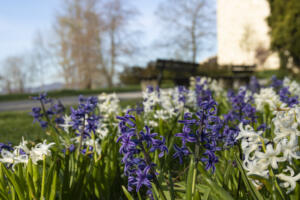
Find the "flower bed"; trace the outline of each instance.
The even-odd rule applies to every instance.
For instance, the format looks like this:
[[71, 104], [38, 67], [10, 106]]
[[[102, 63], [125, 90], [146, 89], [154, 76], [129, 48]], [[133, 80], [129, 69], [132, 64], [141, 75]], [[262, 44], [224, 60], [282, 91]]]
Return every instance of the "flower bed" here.
[[217, 82], [208, 78], [191, 78], [190, 88], [180, 87], [169, 89], [148, 88], [143, 94], [143, 102], [139, 105], [129, 107], [125, 109], [120, 108], [118, 97], [113, 94], [87, 98], [80, 96], [78, 106], [67, 113], [63, 105], [58, 101], [53, 100], [43, 94], [32, 99], [40, 102], [42, 106], [31, 109], [34, 122], [41, 126], [47, 135], [50, 135], [51, 141], [44, 140], [37, 144], [24, 139], [16, 146], [0, 143], [0, 199], [148, 199], [297, 199], [300, 195], [299, 181], [300, 177], [299, 160], [300, 112], [299, 101], [300, 87], [297, 83], [286, 78], [282, 81], [273, 77], [268, 86], [261, 86], [254, 77], [247, 87], [242, 87], [237, 91], [227, 91]]

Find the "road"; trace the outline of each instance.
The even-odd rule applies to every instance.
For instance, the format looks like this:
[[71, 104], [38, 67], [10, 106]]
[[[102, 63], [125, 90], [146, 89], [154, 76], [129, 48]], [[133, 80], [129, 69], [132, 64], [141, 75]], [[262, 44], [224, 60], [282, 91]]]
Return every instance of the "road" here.
[[[40, 106], [39, 102], [38, 101], [30, 100], [20, 100], [20, 101], [0, 102], [0, 112], [11, 111], [31, 111], [32, 107], [39, 106]], [[131, 99], [142, 98], [142, 93], [140, 92], [125, 92], [121, 93], [117, 93], [117, 97], [118, 96], [120, 100], [126, 100]], [[65, 106], [76, 105], [78, 102], [78, 96], [71, 96], [69, 97], [64, 97], [58, 98]]]

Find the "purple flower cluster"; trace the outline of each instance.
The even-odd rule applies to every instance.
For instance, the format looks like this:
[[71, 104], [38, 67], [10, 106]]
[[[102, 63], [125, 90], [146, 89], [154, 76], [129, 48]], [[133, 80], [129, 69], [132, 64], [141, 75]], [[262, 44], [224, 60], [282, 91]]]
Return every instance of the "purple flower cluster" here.
[[212, 91], [208, 89], [207, 85], [207, 81], [206, 81], [202, 84], [200, 83], [201, 79], [200, 77], [196, 77], [196, 86], [195, 90], [197, 97], [197, 104], [200, 110], [201, 108], [202, 110], [202, 106], [203, 102], [206, 102], [210, 100], [212, 96]]
[[34, 120], [33, 122], [36, 123], [34, 122], [39, 122], [41, 127], [43, 128], [47, 128], [48, 124], [47, 122], [43, 120], [43, 118], [44, 114], [41, 111], [43, 110], [39, 107], [34, 107], [33, 106], [32, 111], [30, 114], [33, 116]]
[[256, 77], [255, 76], [251, 76], [250, 81], [248, 87], [248, 89], [254, 93], [260, 92], [259, 91], [261, 87]]
[[279, 79], [278, 80], [276, 76], [272, 76], [272, 81], [271, 86], [276, 90], [280, 97], [280, 100], [285, 103], [290, 107], [292, 107], [297, 104], [299, 103], [299, 99], [297, 95], [293, 96], [291, 94], [288, 87], [284, 87], [283, 85], [283, 81]]
[[2, 143], [0, 143], [0, 154], [3, 148], [4, 149], [9, 151], [13, 151], [14, 150], [11, 143], [6, 144]]
[[71, 144], [69, 147], [62, 150], [63, 153], [66, 153], [67, 150], [71, 153], [75, 151], [76, 148], [74, 144]]
[[279, 91], [280, 100], [288, 105], [288, 107], [292, 107], [297, 104], [299, 103], [298, 98], [298, 96], [292, 96], [288, 89], [288, 87], [282, 87]]
[[38, 95], [40, 96], [32, 97], [33, 100], [37, 100], [43, 102], [41, 103], [47, 104], [51, 102], [52, 100], [47, 97], [47, 93], [45, 92], [40, 94]]
[[238, 124], [243, 123], [244, 125], [256, 122], [256, 109], [250, 104], [254, 101], [253, 100], [252, 96], [249, 96], [247, 100], [246, 95], [246, 90], [242, 88], [239, 90], [236, 95], [234, 92], [230, 91], [229, 90], [228, 95], [229, 102], [230, 102], [232, 107], [230, 111], [226, 114], [224, 116], [224, 123], [223, 136], [225, 144], [225, 146], [232, 146], [236, 143], [235, 139], [239, 132]]
[[71, 106], [71, 120], [70, 124], [75, 131], [78, 136], [82, 136], [83, 138], [90, 137], [90, 133], [95, 133], [99, 123], [100, 116], [96, 115], [95, 112], [94, 112], [97, 106], [98, 101], [97, 97], [92, 97], [84, 98], [83, 96], [79, 96], [79, 105], [77, 109], [72, 108]]
[[[47, 128], [49, 122], [54, 116], [54, 121], [56, 124], [60, 124], [64, 123], [62, 116], [65, 110], [65, 109], [62, 103], [58, 100], [57, 103], [54, 103], [54, 101], [52, 99], [48, 98], [46, 93], [43, 93], [36, 97], [32, 97], [33, 100], [37, 100], [40, 101], [41, 105], [41, 107], [34, 107], [32, 108], [32, 112], [30, 113], [33, 117], [34, 118], [34, 122], [39, 122], [41, 127], [43, 128]], [[51, 105], [47, 107], [49, 108], [48, 109], [46, 108], [49, 103]]]
[[183, 102], [185, 105], [186, 101], [186, 95], [188, 92], [188, 90], [183, 86], [178, 86], [177, 90], [178, 89], [179, 96], [178, 99], [179, 97], [178, 101], [180, 102]]
[[272, 87], [276, 89], [278, 89], [282, 87], [283, 85], [283, 81], [279, 79], [274, 75], [273, 75], [271, 79], [271, 87]]
[[226, 114], [224, 115], [224, 119], [225, 123], [226, 123], [230, 122], [235, 124], [238, 123], [238, 125], [241, 121], [244, 125], [255, 122], [257, 117], [256, 114], [256, 109], [251, 104], [253, 101], [253, 97], [249, 96], [247, 100], [246, 95], [246, 90], [242, 88], [236, 94], [232, 91], [228, 91], [228, 99], [231, 104], [232, 109]]
[[184, 113], [184, 119], [178, 122], [183, 124], [183, 128], [181, 133], [177, 133], [175, 136], [180, 138], [182, 142], [181, 148], [174, 144], [175, 154], [172, 156], [175, 158], [179, 158], [180, 163], [182, 163], [183, 157], [191, 153], [186, 146], [190, 143], [193, 143], [202, 149], [198, 152], [194, 152], [196, 160], [201, 152], [203, 156], [200, 160], [206, 164], [206, 170], [211, 169], [214, 173], [215, 167], [215, 163], [218, 163], [218, 158], [215, 153], [222, 149], [217, 145], [221, 138], [220, 132], [222, 128], [222, 121], [217, 115], [217, 104], [212, 97], [210, 92], [206, 92], [204, 96], [198, 96], [202, 101], [198, 100], [199, 110], [195, 114], [189, 113]]
[[[155, 165], [152, 161], [150, 155], [159, 149], [159, 157], [161, 158], [168, 150], [165, 144], [165, 140], [162, 136], [161, 139], [157, 139], [157, 133], [151, 133], [149, 126], [145, 126], [145, 131], [138, 132], [136, 125], [136, 118], [128, 112], [123, 116], [119, 116], [116, 118], [120, 120], [119, 125], [119, 130], [121, 134], [117, 141], [121, 143], [119, 151], [123, 156], [122, 162], [125, 164], [124, 173], [128, 178], [128, 190], [132, 191], [135, 187], [138, 192], [143, 185], [149, 189], [152, 187], [150, 182], [155, 179], [157, 174], [154, 169]], [[148, 190], [149, 196], [152, 190]]]

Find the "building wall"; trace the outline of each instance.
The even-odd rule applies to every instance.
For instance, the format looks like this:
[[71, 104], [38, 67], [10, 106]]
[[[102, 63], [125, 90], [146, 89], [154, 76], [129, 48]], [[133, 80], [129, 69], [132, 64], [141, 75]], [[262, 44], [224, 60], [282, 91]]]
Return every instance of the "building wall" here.
[[[250, 65], [257, 64], [258, 70], [267, 69], [275, 69], [279, 68], [279, 60], [277, 54], [269, 52], [270, 45], [269, 28], [266, 21], [267, 16], [269, 16], [270, 12], [269, 6], [267, 0], [218, 0], [217, 4], [217, 18], [218, 40], [218, 63], [221, 65]], [[260, 55], [259, 60], [257, 55]]]

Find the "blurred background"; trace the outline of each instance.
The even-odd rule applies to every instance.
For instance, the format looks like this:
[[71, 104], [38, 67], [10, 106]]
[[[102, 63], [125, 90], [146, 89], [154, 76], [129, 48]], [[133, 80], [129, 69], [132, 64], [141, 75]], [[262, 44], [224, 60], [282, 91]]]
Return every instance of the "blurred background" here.
[[[261, 78], [267, 78], [272, 75], [283, 76], [288, 75], [298, 77], [300, 62], [300, 0], [150, 0], [51, 0], [46, 1], [30, 0], [22, 1], [13, 0], [0, 2], [0, 92], [3, 100], [9, 100], [6, 94], [37, 93], [43, 91], [57, 91], [61, 96], [82, 93], [96, 93], [103, 90], [108, 91], [135, 90], [148, 84], [167, 86], [187, 83], [190, 76], [201, 75], [230, 81], [229, 86], [236, 79], [248, 80], [250, 76], [255, 75]], [[20, 94], [17, 98], [24, 98]]]
[[59, 98], [66, 107], [77, 105], [79, 94], [88, 95], [98, 95], [102, 93], [116, 92], [122, 106], [133, 105], [141, 101], [141, 90], [150, 84], [164, 88], [176, 85], [188, 85], [190, 76], [206, 76], [214, 78], [227, 87], [238, 87], [248, 82], [253, 75], [259, 78], [259, 82], [268, 81], [273, 74], [279, 77], [290, 76], [299, 81], [300, 57], [300, 0], [294, 0], [42, 0], [11, 1], [0, 1], [0, 141], [8, 141], [18, 143], [22, 135], [28, 139], [44, 138], [43, 130], [36, 124], [32, 123], [33, 119], [29, 113], [32, 107], [39, 106], [39, 102], [30, 100], [30, 97], [47, 90], [49, 97]]

